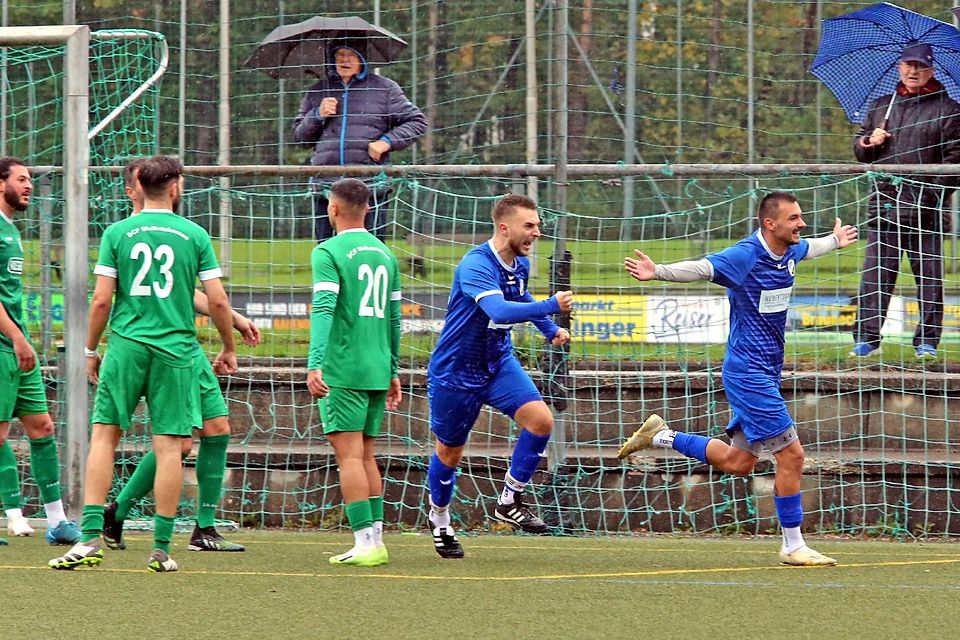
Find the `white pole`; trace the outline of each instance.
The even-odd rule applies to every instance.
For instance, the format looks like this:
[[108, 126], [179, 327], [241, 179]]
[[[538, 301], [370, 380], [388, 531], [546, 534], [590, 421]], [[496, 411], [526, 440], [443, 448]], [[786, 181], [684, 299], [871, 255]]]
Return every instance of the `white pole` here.
[[187, 0], [181, 0], [180, 7], [180, 23], [179, 27], [180, 49], [180, 56], [178, 72], [178, 155], [181, 162], [185, 162], [186, 144], [185, 122], [186, 118], [186, 52], [187, 28], [186, 24], [187, 14]]
[[[226, 166], [230, 164], [230, 106], [229, 102], [230, 92], [229, 81], [230, 67], [229, 52], [230, 48], [229, 13], [229, 0], [220, 0], [219, 76], [219, 140], [218, 164]], [[225, 176], [220, 178], [220, 265], [225, 278], [230, 276], [232, 224], [231, 205], [229, 193], [231, 179]]]
[[[637, 81], [636, 77], [637, 21], [637, 0], [628, 0], [627, 37], [627, 51], [625, 75], [624, 149], [623, 153], [624, 163], [628, 164], [634, 161], [636, 154], [636, 89]], [[620, 240], [626, 241], [631, 239], [634, 214], [635, 182], [633, 176], [627, 176], [622, 179], [623, 193], [623, 209]]]
[[[2, 48], [0, 52], [2, 56], [2, 63], [0, 63], [0, 155], [7, 156], [7, 121], [8, 99], [7, 93], [8, 87], [8, 73], [6, 48]], [[8, 0], [3, 0], [0, 10], [0, 19], [4, 28], [8, 26], [8, 22], [9, 18], [8, 13], [9, 5]]]
[[[536, 164], [538, 160], [538, 129], [537, 124], [538, 90], [536, 68], [537, 63], [536, 50], [536, 13], [535, 0], [525, 0], [526, 92], [525, 100], [526, 116], [526, 162], [530, 165]], [[538, 200], [538, 179], [534, 176], [528, 176], [527, 181], [527, 196], [536, 201]]]
[[63, 457], [64, 472], [67, 479], [65, 501], [74, 518], [78, 519], [83, 503], [82, 488], [88, 441], [89, 414], [86, 362], [82, 349], [87, 340], [88, 232], [88, 180], [89, 142], [87, 138], [89, 105], [89, 27], [79, 26], [66, 41], [64, 118], [64, 237], [71, 240], [64, 243], [63, 291], [64, 296], [65, 390], [64, 406], [66, 431], [66, 444]]

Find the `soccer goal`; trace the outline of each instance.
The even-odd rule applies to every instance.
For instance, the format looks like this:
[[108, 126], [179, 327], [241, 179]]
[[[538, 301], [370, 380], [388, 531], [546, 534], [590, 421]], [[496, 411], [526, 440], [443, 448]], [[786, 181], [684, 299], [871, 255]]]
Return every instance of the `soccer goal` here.
[[[167, 45], [160, 33], [138, 30], [92, 31], [86, 26], [0, 27], [0, 74], [4, 88], [0, 102], [0, 155], [18, 156], [32, 168], [35, 189], [30, 207], [19, 220], [24, 244], [24, 286], [29, 327], [49, 385], [57, 388], [50, 406], [60, 434], [65, 503], [75, 512], [82, 504], [82, 480], [88, 439], [89, 405], [85, 359], [80, 348], [86, 341], [91, 233], [118, 216], [123, 200], [122, 181], [117, 173], [91, 167], [115, 166], [134, 156], [157, 152], [157, 84], [167, 66]], [[34, 493], [29, 475], [21, 473], [28, 505]]]

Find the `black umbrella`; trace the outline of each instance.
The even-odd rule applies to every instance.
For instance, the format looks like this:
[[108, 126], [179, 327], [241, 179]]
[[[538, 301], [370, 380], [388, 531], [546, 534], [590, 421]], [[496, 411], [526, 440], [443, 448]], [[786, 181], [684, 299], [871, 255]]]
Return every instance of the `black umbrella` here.
[[366, 61], [372, 65], [392, 62], [408, 44], [390, 31], [371, 24], [358, 16], [340, 17], [330, 17], [318, 16], [299, 23], [277, 27], [264, 39], [253, 54], [242, 64], [246, 67], [261, 70], [275, 78], [286, 77], [300, 77], [309, 69], [315, 73], [327, 63], [327, 50], [330, 45], [340, 41], [353, 46], [359, 43]]

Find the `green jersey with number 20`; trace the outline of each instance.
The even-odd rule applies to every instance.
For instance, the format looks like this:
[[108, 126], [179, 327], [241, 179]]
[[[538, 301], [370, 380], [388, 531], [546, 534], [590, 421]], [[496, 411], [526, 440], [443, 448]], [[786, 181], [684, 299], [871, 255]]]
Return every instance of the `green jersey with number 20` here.
[[197, 338], [193, 300], [196, 279], [207, 280], [222, 277], [209, 236], [200, 226], [169, 211], [144, 210], [140, 214], [114, 223], [106, 229], [101, 241], [99, 258], [94, 273], [116, 279], [116, 291], [110, 319], [111, 331], [125, 338], [142, 343], [180, 363], [189, 362], [195, 350]]
[[328, 336], [315, 336], [312, 330], [308, 369], [322, 368], [325, 383], [335, 387], [365, 390], [385, 390], [389, 388], [391, 378], [396, 375], [399, 356], [401, 285], [397, 259], [383, 243], [364, 229], [349, 229], [314, 247], [312, 258], [315, 309], [325, 293], [337, 295]]

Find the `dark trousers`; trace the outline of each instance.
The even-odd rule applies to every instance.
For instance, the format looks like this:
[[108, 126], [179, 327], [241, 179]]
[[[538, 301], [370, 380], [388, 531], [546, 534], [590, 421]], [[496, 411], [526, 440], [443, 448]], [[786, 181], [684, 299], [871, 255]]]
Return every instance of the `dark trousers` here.
[[[370, 231], [379, 239], [383, 241], [386, 235], [386, 202], [388, 193], [371, 192], [370, 208], [365, 217], [364, 224], [365, 228]], [[317, 193], [313, 197], [315, 224], [315, 237], [317, 242], [321, 242], [333, 236], [334, 232], [327, 213], [328, 200], [325, 195]]]
[[936, 347], [941, 339], [943, 320], [943, 261], [942, 254], [943, 232], [938, 223], [934, 229], [911, 228], [881, 221], [869, 230], [867, 247], [859, 293], [857, 319], [854, 334], [855, 342], [867, 342], [874, 347], [879, 346], [881, 328], [886, 315], [899, 270], [902, 254], [906, 252], [917, 286], [920, 320], [914, 335], [914, 345], [927, 344]]

